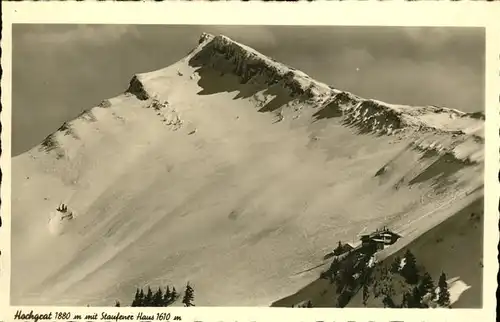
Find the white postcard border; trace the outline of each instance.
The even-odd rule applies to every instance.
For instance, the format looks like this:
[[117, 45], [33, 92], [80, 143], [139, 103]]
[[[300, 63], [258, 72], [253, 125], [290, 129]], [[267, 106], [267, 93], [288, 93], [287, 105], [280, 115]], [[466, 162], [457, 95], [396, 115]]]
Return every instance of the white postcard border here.
[[498, 262], [497, 261], [499, 236], [498, 231], [499, 184], [498, 175], [499, 171], [500, 51], [500, 23], [497, 19], [500, 15], [500, 5], [481, 2], [418, 2], [414, 3], [390, 2], [328, 2], [300, 3], [224, 2], [220, 3], [202, 2], [188, 3], [176, 1], [159, 3], [38, 2], [2, 3], [3, 10], [2, 67], [2, 154], [0, 162], [3, 175], [1, 187], [1, 211], [3, 223], [0, 232], [0, 321], [12, 321], [16, 310], [43, 312], [69, 311], [73, 313], [108, 312], [160, 312], [154, 308], [105, 308], [13, 307], [9, 306], [10, 282], [10, 191], [11, 178], [10, 171], [11, 123], [11, 23], [78, 23], [123, 24], [274, 25], [373, 25], [400, 26], [465, 26], [486, 28], [486, 126], [485, 203], [483, 309], [422, 310], [404, 309], [319, 309], [297, 310], [274, 308], [161, 308], [161, 311], [182, 316], [184, 321], [285, 321], [392, 321], [495, 321]]

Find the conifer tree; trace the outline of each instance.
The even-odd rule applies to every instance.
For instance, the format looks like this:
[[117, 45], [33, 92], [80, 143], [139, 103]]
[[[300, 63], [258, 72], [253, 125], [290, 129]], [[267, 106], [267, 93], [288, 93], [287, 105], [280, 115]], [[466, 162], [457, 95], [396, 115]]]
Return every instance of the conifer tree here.
[[182, 302], [186, 307], [194, 306], [193, 302], [194, 298], [194, 290], [188, 282], [185, 289], [184, 296]]
[[162, 306], [163, 298], [163, 293], [160, 287], [158, 287], [158, 289], [155, 293], [153, 297], [153, 301], [152, 306], [156, 307], [160, 307]]
[[120, 307], [121, 305], [119, 301], [115, 301], [115, 307]]
[[363, 284], [362, 291], [362, 297], [363, 305], [366, 306], [370, 295], [369, 291], [368, 284]]
[[410, 250], [407, 250], [404, 257], [405, 259], [405, 264], [403, 268], [401, 270], [401, 274], [406, 280], [409, 284], [417, 284], [419, 279], [417, 266], [416, 265], [416, 259], [414, 255], [412, 254]]
[[391, 265], [390, 271], [393, 273], [398, 273], [400, 268], [401, 262], [401, 258], [398, 256], [397, 255]]
[[139, 305], [140, 303], [140, 293], [138, 288], [136, 288], [136, 291], [134, 299], [132, 302], [131, 306], [134, 307], [141, 306]]
[[428, 272], [425, 272], [420, 282], [419, 287], [420, 294], [423, 296], [427, 294], [431, 294], [431, 298], [434, 298], [435, 294], [435, 286], [433, 281], [432, 278]]
[[162, 304], [164, 304], [161, 306], [165, 306], [165, 307], [169, 305], [171, 301], [171, 295], [170, 286], [169, 288], [168, 284], [165, 292], [163, 296], [163, 300]]
[[437, 302], [440, 306], [445, 307], [449, 307], [450, 305], [450, 295], [446, 279], [446, 276], [444, 272], [441, 273], [438, 283], [439, 291]]
[[334, 253], [335, 255], [339, 255], [340, 254], [342, 249], [342, 244], [340, 240], [338, 243], [338, 245], [334, 251]]
[[422, 306], [422, 295], [423, 295], [420, 291], [418, 287], [414, 287], [412, 291], [412, 300], [413, 308], [421, 308]]
[[140, 307], [144, 306], [144, 299], [145, 297], [143, 289], [141, 287], [139, 294], [138, 300], [137, 301], [136, 306]]
[[171, 293], [170, 302], [170, 303], [175, 302], [177, 299], [179, 295], [176, 290], [174, 286]]
[[307, 303], [306, 307], [308, 308], [312, 308], [312, 306], [313, 308], [312, 303], [310, 299]]
[[153, 294], [151, 289], [148, 285], [148, 290], [143, 302], [143, 306], [148, 307], [154, 306], [153, 305]]
[[139, 292], [137, 288], [136, 287], [136, 292], [134, 296], [134, 298], [131, 304], [131, 307], [136, 307], [137, 305], [137, 301], [139, 294]]
[[411, 293], [407, 292], [405, 292], [403, 296], [401, 307], [404, 308], [410, 308], [412, 303], [412, 297]]

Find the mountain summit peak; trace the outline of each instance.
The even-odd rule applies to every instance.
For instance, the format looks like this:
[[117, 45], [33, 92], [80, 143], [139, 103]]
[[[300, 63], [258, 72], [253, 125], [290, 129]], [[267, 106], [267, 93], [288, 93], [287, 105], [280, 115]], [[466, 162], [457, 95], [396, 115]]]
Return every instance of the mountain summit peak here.
[[[270, 86], [281, 82], [284, 87], [289, 90], [290, 94], [294, 96], [299, 96], [303, 95], [307, 98], [310, 99], [320, 96], [324, 97], [336, 92], [329, 86], [321, 82], [315, 80], [305, 73], [292, 67], [287, 66], [259, 52], [224, 35], [220, 35], [214, 36], [210, 34], [204, 33], [200, 36], [200, 47], [196, 54], [191, 58], [190, 63], [196, 66], [205, 65], [207, 64], [222, 71], [227, 71], [232, 72], [241, 78], [241, 82], [245, 84], [252, 80], [255, 76], [263, 76], [263, 81]], [[215, 61], [219, 61], [218, 65]]]
[[[200, 84], [205, 82], [206, 77], [199, 75], [217, 72], [219, 78], [230, 75], [239, 79], [239, 84], [230, 90], [240, 91], [263, 92], [265, 96], [275, 96], [275, 106], [278, 100], [291, 103], [265, 109], [261, 111], [286, 110], [293, 103], [311, 107], [317, 110], [313, 117], [322, 118], [333, 115], [343, 116], [350, 123], [362, 128], [362, 131], [383, 134], [390, 134], [407, 129], [444, 132], [449, 132], [456, 135], [474, 133], [482, 136], [481, 132], [484, 125], [484, 113], [465, 113], [454, 109], [432, 105], [416, 106], [386, 103], [375, 99], [366, 99], [316, 80], [304, 72], [284, 64], [224, 35], [214, 35], [207, 33], [201, 33], [199, 43], [182, 61], [188, 64], [202, 80]], [[145, 100], [156, 95], [148, 83], [159, 82], [166, 77], [162, 73], [170, 68], [134, 76], [127, 91], [134, 94], [138, 99]], [[213, 82], [220, 82], [210, 75], [210, 86], [214, 88]]]

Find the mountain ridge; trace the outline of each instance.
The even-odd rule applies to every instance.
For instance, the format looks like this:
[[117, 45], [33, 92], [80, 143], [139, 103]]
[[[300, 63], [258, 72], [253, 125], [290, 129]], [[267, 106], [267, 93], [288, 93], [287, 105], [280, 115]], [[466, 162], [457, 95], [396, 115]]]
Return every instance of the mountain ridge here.
[[[431, 105], [425, 106], [414, 106], [388, 103], [373, 99], [366, 99], [347, 91], [340, 90], [313, 79], [306, 73], [278, 62], [245, 45], [239, 43], [223, 35], [216, 36], [203, 32], [199, 39], [199, 44], [185, 57], [181, 59], [196, 67], [207, 66], [221, 72], [235, 73], [243, 84], [265, 80], [265, 85], [283, 87], [295, 99], [316, 110], [313, 116], [316, 120], [334, 115], [343, 117], [345, 125], [358, 127], [362, 133], [373, 133], [379, 135], [394, 135], [401, 131], [434, 132], [464, 137], [464, 141], [470, 141], [473, 137], [476, 143], [484, 143], [484, 112], [467, 113], [455, 109]], [[137, 74], [131, 78], [125, 93], [132, 95], [149, 106], [158, 105], [158, 94], [148, 84], [160, 76], [165, 68], [150, 72]], [[47, 146], [58, 146], [58, 143], [53, 140], [57, 132], [62, 131], [67, 135], [74, 135], [71, 130], [71, 121], [67, 121], [58, 130], [44, 139], [41, 146], [48, 150]], [[85, 110], [76, 118], [92, 119], [91, 110]], [[97, 107], [104, 108], [109, 106], [109, 98], [100, 103]], [[440, 121], [451, 121], [450, 127], [444, 127]], [[274, 112], [270, 109], [264, 110], [260, 112]], [[416, 143], [420, 148], [424, 148], [421, 143]], [[429, 150], [436, 149], [430, 145]], [[439, 119], [433, 121], [432, 116]], [[472, 127], [468, 127], [471, 123], [475, 123]], [[464, 158], [452, 153], [458, 158]], [[223, 59], [221, 64], [221, 54]]]
[[[249, 82], [255, 77], [263, 74], [267, 80], [267, 85], [273, 85], [281, 82], [292, 96], [303, 96], [307, 99], [311, 99], [318, 103], [335, 100], [348, 101], [352, 107], [344, 109], [346, 113], [355, 108], [362, 108], [358, 105], [366, 104], [375, 109], [384, 110], [392, 115], [399, 116], [405, 115], [416, 116], [423, 114], [433, 114], [447, 113], [452, 117], [480, 119], [484, 120], [484, 112], [467, 113], [455, 109], [431, 105], [425, 106], [416, 106], [397, 104], [391, 104], [373, 99], [365, 99], [357, 95], [333, 87], [313, 79], [307, 74], [292, 67], [287, 66], [245, 45], [239, 43], [224, 35], [215, 36], [204, 32], [200, 37], [198, 46], [191, 51], [183, 60], [189, 60], [190, 64], [203, 63], [208, 64], [217, 69], [223, 69], [228, 67], [218, 65], [213, 62], [215, 56], [223, 56], [232, 66], [232, 72], [241, 77], [242, 84]], [[147, 92], [145, 84], [148, 78], [155, 75], [160, 70], [147, 73], [137, 74], [132, 79], [126, 92], [133, 93], [142, 100], [155, 95]], [[426, 126], [438, 130], [440, 129], [430, 125], [410, 119], [406, 122], [419, 126]]]

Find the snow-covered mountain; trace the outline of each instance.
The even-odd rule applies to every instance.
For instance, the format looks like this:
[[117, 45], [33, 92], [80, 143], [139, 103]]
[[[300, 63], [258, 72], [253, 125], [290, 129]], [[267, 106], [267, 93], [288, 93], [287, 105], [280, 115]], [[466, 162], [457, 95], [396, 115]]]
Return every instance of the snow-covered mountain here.
[[[226, 37], [203, 34], [197, 47], [179, 62], [160, 70], [134, 76], [124, 94], [106, 100], [64, 124], [40, 144], [12, 160], [12, 305], [113, 305], [115, 300], [130, 302], [136, 286], [184, 285], [188, 280], [195, 287], [197, 305], [269, 306], [273, 301], [291, 294], [318, 277], [318, 271], [309, 269], [326, 263], [322, 258], [341, 240], [357, 239], [358, 233], [385, 225], [403, 235], [400, 245], [405, 245], [483, 196], [484, 144], [484, 113], [469, 114], [443, 107], [394, 105], [363, 98], [316, 81], [304, 73], [280, 63]], [[64, 216], [57, 208], [63, 202], [72, 216]]]

